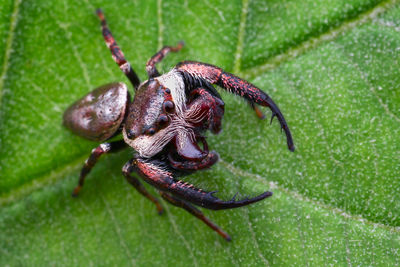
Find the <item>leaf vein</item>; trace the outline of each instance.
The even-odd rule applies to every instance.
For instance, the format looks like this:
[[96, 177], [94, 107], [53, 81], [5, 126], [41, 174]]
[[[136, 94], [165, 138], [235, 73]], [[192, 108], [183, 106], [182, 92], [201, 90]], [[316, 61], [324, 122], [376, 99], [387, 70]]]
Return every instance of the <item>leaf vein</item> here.
[[[321, 127], [315, 127], [321, 129], [325, 129], [319, 119], [319, 116], [317, 116], [314, 110], [310, 109], [311, 104], [309, 98], [305, 97], [302, 91], [303, 90], [298, 90], [297, 86], [295, 86], [293, 81], [284, 73], [283, 72], [284, 77], [290, 86], [291, 87], [295, 90], [301, 99], [302, 97], [302, 103], [310, 103], [305, 105], [307, 110], [308, 114], [312, 114], [313, 117], [316, 122]], [[344, 168], [343, 163], [336, 159], [333, 155], [332, 151], [328, 149], [329, 154], [329, 158], [338, 166], [342, 169]], [[322, 131], [321, 136], [324, 140], [326, 144], [329, 144], [328, 139], [324, 131]]]
[[366, 23], [377, 17], [391, 8], [396, 4], [398, 4], [399, 0], [387, 0], [378, 4], [355, 17], [344, 21], [339, 25], [317, 36], [309, 38], [298, 45], [287, 50], [285, 52], [268, 59], [262, 64], [245, 70], [241, 70], [240, 75], [248, 79], [259, 75], [265, 72], [276, 68], [283, 63], [295, 58], [314, 48], [315, 48], [322, 44], [333, 40], [358, 26]]
[[121, 234], [121, 229], [116, 220], [115, 216], [108, 203], [100, 193], [99, 195], [100, 197], [103, 202], [107, 212], [109, 214], [111, 221], [115, 227], [115, 230], [120, 242], [121, 247], [123, 248], [126, 254], [126, 255], [131, 261], [132, 266], [136, 266], [136, 262], [132, 255], [132, 254], [129, 249], [129, 248], [124, 241], [124, 240]]
[[345, 223], [344, 225], [343, 223], [344, 233], [345, 243], [346, 257], [346, 261], [348, 266], [352, 266], [351, 259], [350, 261], [350, 256], [349, 239], [348, 234], [347, 223]]
[[[84, 78], [88, 86], [88, 88], [92, 88], [93, 87], [90, 81], [90, 77], [89, 76], [88, 71], [85, 64], [80, 55], [77, 48], [73, 43], [71, 39], [71, 35], [67, 30], [69, 26], [68, 24], [62, 24], [59, 20], [55, 19], [54, 20], [59, 28], [63, 30], [70, 46], [71, 46], [73, 54], [77, 60], [82, 70]], [[68, 10], [67, 1], [64, 0], [65, 9]]]
[[264, 262], [265, 266], [270, 266], [269, 262], [268, 261], [264, 256], [261, 251], [256, 237], [249, 217], [248, 210], [249, 209], [245, 208], [243, 209], [246, 216], [245, 217], [248, 224], [248, 225], [252, 240], [253, 240], [255, 249], [256, 249], [258, 255], [263, 262]]
[[311, 199], [295, 191], [296, 190], [289, 189], [273, 181], [267, 181], [266, 178], [261, 176], [261, 175], [248, 172], [234, 166], [232, 164], [225, 161], [221, 157], [219, 163], [232, 173], [250, 178], [265, 185], [268, 185], [270, 188], [279, 190], [296, 199], [303, 202], [310, 203], [315, 206], [328, 210], [335, 214], [344, 218], [347, 218], [359, 222], [394, 233], [400, 233], [400, 227], [387, 225], [381, 223], [377, 223], [364, 218], [360, 215], [351, 214], [346, 211], [336, 207], [334, 207], [313, 199]]
[[167, 205], [164, 205], [164, 206], [166, 210], [167, 216], [169, 220], [172, 225], [174, 230], [177, 235], [182, 241], [187, 249], [193, 261], [194, 266], [199, 266], [195, 256], [194, 257], [193, 251], [185, 238], [181, 233], [179, 230], [173, 217], [171, 214]]
[[307, 266], [309, 266], [308, 255], [305, 243], [305, 238], [303, 234], [303, 232], [301, 228], [301, 220], [299, 212], [299, 208], [297, 204], [295, 206], [295, 210], [296, 210], [295, 214], [297, 221], [297, 229], [300, 239], [301, 245], [303, 250], [303, 254], [306, 267]]
[[400, 118], [395, 114], [391, 112], [387, 104], [385, 104], [381, 97], [378, 95], [376, 90], [372, 83], [371, 83], [367, 77], [366, 73], [362, 70], [346, 52], [345, 48], [341, 45], [334, 43], [335, 46], [342, 50], [343, 54], [347, 57], [349, 62], [360, 74], [362, 80], [368, 85], [370, 90], [372, 94], [378, 101], [381, 107], [382, 107], [386, 114], [390, 116], [390, 117], [398, 122], [400, 122]]
[[6, 77], [8, 71], [10, 58], [12, 51], [12, 46], [14, 38], [16, 26], [18, 21], [19, 8], [22, 1], [23, 0], [16, 0], [14, 3], [13, 10], [12, 15], [11, 13], [9, 32], [8, 37], [6, 42], [6, 46], [4, 55], [4, 59], [1, 73], [0, 78], [0, 105], [1, 107], [3, 92], [3, 88]]
[[249, 4], [250, 0], [242, 0], [242, 5], [240, 23], [238, 33], [236, 49], [235, 55], [233, 72], [237, 74], [240, 70], [241, 66], [241, 58], [243, 50], [243, 44], [245, 32], [247, 17]]
[[82, 165], [83, 167], [83, 162], [87, 159], [87, 155], [84, 155], [66, 164], [61, 167], [51, 171], [46, 175], [37, 176], [37, 178], [30, 181], [0, 196], [0, 207], [5, 206], [14, 202], [16, 202], [34, 191], [44, 187], [48, 185], [53, 184], [57, 181], [63, 179], [65, 174], [66, 175], [70, 173], [77, 172], [81, 169]]

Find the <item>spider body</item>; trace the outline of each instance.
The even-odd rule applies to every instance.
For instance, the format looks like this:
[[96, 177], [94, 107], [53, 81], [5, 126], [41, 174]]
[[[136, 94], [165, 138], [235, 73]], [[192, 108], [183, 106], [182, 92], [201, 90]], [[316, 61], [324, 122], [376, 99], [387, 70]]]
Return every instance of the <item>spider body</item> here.
[[[122, 83], [107, 84], [94, 90], [70, 106], [64, 114], [64, 125], [75, 133], [85, 138], [103, 143], [94, 149], [82, 168], [78, 186], [74, 189], [73, 196], [77, 196], [83, 185], [85, 178], [102, 154], [115, 152], [129, 146], [135, 150], [134, 157], [124, 165], [122, 172], [129, 183], [156, 205], [159, 213], [163, 212], [162, 207], [157, 199], [148, 192], [137, 178], [130, 174], [134, 171], [145, 181], [159, 190], [161, 196], [171, 204], [183, 208], [201, 220], [229, 242], [230, 236], [207, 218], [195, 205], [214, 210], [240, 207], [259, 201], [272, 195], [269, 191], [252, 198], [224, 201], [214, 196], [214, 192], [206, 192], [176, 178], [213, 166], [218, 160], [218, 154], [214, 151], [209, 151], [204, 133], [209, 130], [216, 135], [221, 131], [221, 123], [224, 113], [224, 101], [212, 85], [217, 85], [233, 93], [245, 98], [257, 113], [259, 117], [263, 116], [255, 104], [266, 106], [272, 110], [272, 118], [276, 116], [285, 132], [289, 149], [293, 151], [294, 147], [290, 131], [282, 114], [276, 105], [268, 95], [250, 83], [222, 70], [215, 66], [199, 62], [185, 61], [180, 63], [168, 73], [161, 75], [154, 65], [161, 61], [168, 52], [178, 52], [184, 44], [180, 43], [175, 47], [165, 46], [148, 61], [146, 67], [149, 79], [141, 83], [120, 49], [107, 26], [103, 13], [98, 9], [97, 14], [100, 18], [104, 39], [112, 54], [113, 58], [135, 87], [135, 94], [132, 102], [126, 85]], [[122, 132], [123, 140], [111, 142], [103, 142]]]

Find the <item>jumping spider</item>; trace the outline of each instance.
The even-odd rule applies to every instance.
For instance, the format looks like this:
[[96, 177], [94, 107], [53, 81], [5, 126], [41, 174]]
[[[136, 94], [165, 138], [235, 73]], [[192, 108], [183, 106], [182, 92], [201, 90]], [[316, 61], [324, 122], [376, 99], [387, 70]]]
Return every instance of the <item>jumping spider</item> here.
[[130, 175], [134, 171], [145, 181], [159, 190], [160, 196], [170, 203], [186, 210], [201, 220], [228, 241], [231, 240], [230, 236], [206, 217], [194, 205], [213, 210], [228, 209], [245, 206], [271, 196], [269, 191], [250, 199], [222, 201], [211, 192], [204, 191], [181, 181], [176, 178], [211, 166], [218, 161], [218, 153], [209, 150], [203, 133], [208, 130], [215, 134], [219, 134], [224, 111], [224, 103], [213, 84], [246, 99], [259, 117], [263, 116], [255, 104], [270, 107], [273, 119], [276, 115], [286, 135], [289, 149], [293, 152], [294, 146], [290, 131], [284, 118], [277, 106], [268, 95], [250, 83], [222, 70], [215, 66], [199, 62], [185, 61], [180, 63], [167, 73], [161, 76], [154, 65], [161, 61], [167, 53], [180, 51], [184, 43], [180, 43], [175, 47], [165, 46], [147, 62], [146, 67], [149, 79], [141, 83], [112, 36], [101, 9], [96, 11], [101, 23], [102, 33], [114, 60], [129, 79], [135, 89], [135, 95], [132, 103], [127, 87], [124, 83], [113, 83], [97, 88], [73, 104], [65, 111], [63, 119], [64, 125], [76, 134], [91, 140], [103, 142], [123, 132], [123, 140], [103, 143], [93, 150], [82, 168], [78, 185], [73, 192], [73, 196], [77, 196], [83, 185], [85, 178], [102, 154], [114, 152], [129, 146], [136, 151], [132, 159], [125, 164], [122, 171], [128, 182], [132, 185], [143, 195], [155, 204], [159, 213], [164, 211], [158, 200], [149, 193], [137, 178]]

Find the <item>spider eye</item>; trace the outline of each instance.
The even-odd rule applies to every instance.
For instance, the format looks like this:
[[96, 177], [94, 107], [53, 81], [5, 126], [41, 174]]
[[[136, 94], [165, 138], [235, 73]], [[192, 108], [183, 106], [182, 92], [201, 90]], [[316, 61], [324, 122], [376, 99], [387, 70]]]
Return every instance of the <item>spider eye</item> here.
[[154, 135], [156, 131], [155, 130], [152, 126], [151, 128], [149, 128], [146, 132], [147, 135]]
[[134, 138], [138, 135], [132, 130], [127, 130], [127, 132], [126, 133], [128, 138], [131, 139], [136, 139]]
[[164, 112], [171, 113], [173, 112], [174, 108], [174, 103], [171, 101], [167, 101], [163, 103], [163, 108]]
[[157, 122], [160, 128], [162, 128], [166, 126], [168, 124], [169, 120], [168, 116], [167, 116], [163, 114], [159, 116], [157, 120]]

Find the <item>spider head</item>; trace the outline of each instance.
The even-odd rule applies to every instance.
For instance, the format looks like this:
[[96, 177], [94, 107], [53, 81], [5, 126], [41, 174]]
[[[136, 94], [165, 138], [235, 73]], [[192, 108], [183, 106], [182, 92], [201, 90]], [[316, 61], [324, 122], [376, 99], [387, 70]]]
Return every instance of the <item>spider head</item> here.
[[126, 118], [123, 130], [123, 134], [125, 142], [137, 151], [142, 157], [150, 157], [161, 151], [174, 137], [178, 129], [176, 127], [178, 115], [184, 110], [186, 101], [184, 84], [180, 74], [173, 70], [168, 73], [149, 80], [140, 85], [136, 93], [133, 101], [130, 105], [128, 114]]
[[124, 134], [129, 139], [133, 140], [142, 135], [146, 135], [151, 136], [160, 130], [164, 128], [169, 124], [170, 116], [174, 111], [174, 104], [172, 100], [170, 89], [166, 88], [159, 81], [154, 79], [150, 79], [144, 83], [139, 87], [129, 108], [129, 113], [126, 119], [124, 130]]

